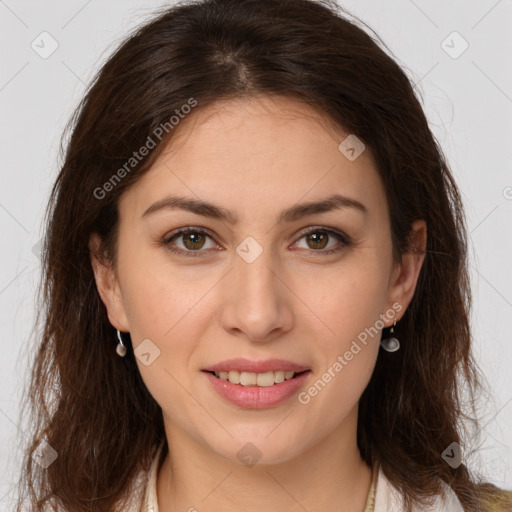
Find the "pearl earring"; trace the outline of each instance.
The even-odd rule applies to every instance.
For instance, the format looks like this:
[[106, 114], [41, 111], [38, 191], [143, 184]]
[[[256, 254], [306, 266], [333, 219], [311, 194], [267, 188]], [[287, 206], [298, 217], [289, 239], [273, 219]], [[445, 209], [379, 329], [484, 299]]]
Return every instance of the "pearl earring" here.
[[[400, 343], [399, 341], [396, 337], [392, 336], [381, 340], [380, 344], [381, 344], [382, 348], [388, 352], [396, 352], [400, 347]], [[390, 334], [394, 334], [394, 328], [396, 325], [396, 318], [393, 326], [392, 326], [390, 330]]]
[[126, 347], [123, 343], [120, 331], [118, 329], [117, 332], [117, 337], [119, 341], [118, 346], [117, 344], [116, 350], [117, 354], [121, 357], [123, 357], [125, 356], [127, 351]]

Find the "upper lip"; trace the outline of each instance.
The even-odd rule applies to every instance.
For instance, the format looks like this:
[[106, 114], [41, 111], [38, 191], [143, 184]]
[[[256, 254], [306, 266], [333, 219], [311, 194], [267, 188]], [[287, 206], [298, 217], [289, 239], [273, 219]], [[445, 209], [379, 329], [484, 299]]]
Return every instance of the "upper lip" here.
[[235, 358], [227, 360], [218, 363], [203, 369], [203, 371], [212, 371], [214, 372], [229, 371], [233, 370], [241, 372], [262, 373], [281, 370], [288, 371], [300, 372], [308, 370], [310, 368], [290, 361], [279, 359], [271, 359], [260, 361], [251, 360], [243, 358]]

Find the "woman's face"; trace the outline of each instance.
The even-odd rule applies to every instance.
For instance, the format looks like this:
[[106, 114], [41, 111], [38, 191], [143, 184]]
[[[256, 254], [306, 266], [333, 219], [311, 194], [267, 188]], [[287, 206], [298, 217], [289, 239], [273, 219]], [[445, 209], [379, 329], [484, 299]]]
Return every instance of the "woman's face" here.
[[[258, 97], [240, 102], [219, 102], [182, 119], [167, 150], [141, 179], [123, 194], [119, 204], [120, 224], [116, 275], [95, 264], [96, 279], [112, 324], [121, 331], [130, 332], [140, 372], [149, 391], [162, 408], [167, 433], [194, 442], [234, 461], [248, 454], [270, 464], [290, 460], [333, 435], [355, 440], [358, 401], [370, 378], [378, 355], [382, 327], [399, 320], [411, 299], [422, 258], [404, 258], [404, 267], [393, 267], [390, 224], [384, 190], [369, 150], [356, 145], [351, 137], [338, 149], [349, 133], [334, 134], [311, 108], [286, 98]], [[238, 357], [248, 360], [247, 366], [228, 363], [233, 381], [240, 377], [248, 386], [221, 380], [204, 370]], [[308, 371], [284, 383], [267, 385], [282, 378], [281, 370], [295, 366]], [[272, 362], [256, 369], [249, 365], [274, 359], [289, 363]], [[239, 375], [236, 368], [262, 370]], [[178, 197], [195, 208], [179, 207]], [[324, 206], [304, 208], [316, 202]]]

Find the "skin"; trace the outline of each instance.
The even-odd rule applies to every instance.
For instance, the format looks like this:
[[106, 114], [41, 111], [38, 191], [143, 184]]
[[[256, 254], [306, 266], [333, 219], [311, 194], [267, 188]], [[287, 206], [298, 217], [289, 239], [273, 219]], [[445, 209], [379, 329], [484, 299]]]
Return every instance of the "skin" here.
[[[160, 512], [186, 511], [190, 509], [224, 511], [363, 511], [371, 480], [371, 470], [361, 458], [356, 444], [357, 404], [372, 374], [379, 351], [380, 330], [306, 406], [294, 396], [281, 405], [259, 410], [241, 408], [228, 403], [213, 390], [200, 369], [232, 357], [255, 359], [282, 358], [308, 366], [312, 371], [303, 389], [307, 389], [349, 348], [358, 335], [384, 315], [385, 327], [401, 319], [412, 298], [424, 256], [419, 252], [404, 254], [402, 265], [393, 265], [389, 215], [384, 189], [368, 147], [354, 162], [347, 159], [337, 146], [349, 134], [332, 128], [316, 110], [285, 97], [257, 97], [236, 101], [223, 101], [191, 113], [181, 122], [167, 149], [137, 183], [123, 193], [119, 203], [120, 227], [116, 268], [96, 255], [99, 239], [93, 234], [90, 245], [97, 286], [113, 327], [130, 334], [135, 348], [148, 337], [161, 353], [148, 367], [136, 359], [143, 381], [162, 409], [170, 452], [158, 474], [157, 489]], [[239, 217], [237, 225], [182, 210], [161, 210], [141, 219], [148, 206], [173, 193], [218, 204]], [[290, 223], [277, 223], [279, 212], [298, 203], [323, 199], [336, 192], [361, 201], [368, 209], [366, 217], [352, 207], [314, 214]], [[174, 240], [174, 247], [203, 253], [196, 257], [177, 256], [158, 241], [178, 228], [189, 227], [209, 229], [212, 237], [189, 240], [182, 236]], [[303, 233], [317, 226], [339, 230], [351, 237], [354, 244], [345, 248], [333, 234], [324, 246]], [[264, 250], [256, 260], [248, 264], [235, 250], [248, 235], [254, 238]], [[261, 459], [250, 469], [241, 463], [236, 454], [249, 441], [261, 452]], [[426, 223], [418, 219], [412, 225], [415, 248], [426, 249]], [[324, 256], [321, 252], [341, 245], [340, 252]], [[395, 317], [394, 303], [402, 307]]]

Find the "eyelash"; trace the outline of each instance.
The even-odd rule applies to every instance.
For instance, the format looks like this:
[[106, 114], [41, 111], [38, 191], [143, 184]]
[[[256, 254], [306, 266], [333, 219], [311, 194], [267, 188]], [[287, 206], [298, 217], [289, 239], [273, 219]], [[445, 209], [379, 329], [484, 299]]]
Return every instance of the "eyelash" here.
[[[160, 243], [170, 251], [181, 256], [190, 257], [200, 257], [200, 253], [205, 251], [200, 249], [195, 251], [178, 249], [172, 246], [171, 242], [183, 234], [194, 233], [205, 235], [213, 239], [209, 232], [201, 228], [197, 228], [187, 227], [188, 228], [183, 228], [163, 238]], [[333, 249], [324, 250], [302, 249], [300, 250], [308, 250], [315, 253], [320, 253], [320, 255], [328, 255], [336, 253], [347, 247], [351, 246], [353, 242], [346, 234], [324, 227], [315, 227], [306, 232], [301, 234], [299, 240], [310, 234], [319, 232], [326, 233], [330, 236], [332, 235], [338, 239], [342, 244]]]

